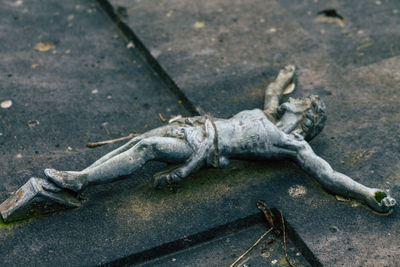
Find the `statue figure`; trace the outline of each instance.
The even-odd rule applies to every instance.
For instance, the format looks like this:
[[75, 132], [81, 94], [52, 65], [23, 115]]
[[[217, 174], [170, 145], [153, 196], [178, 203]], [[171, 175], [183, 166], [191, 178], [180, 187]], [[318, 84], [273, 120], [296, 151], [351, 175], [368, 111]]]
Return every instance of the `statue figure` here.
[[326, 189], [336, 194], [352, 198], [365, 203], [375, 211], [383, 213], [390, 211], [397, 203], [389, 194], [382, 190], [365, 186], [353, 180], [344, 174], [334, 171], [326, 161], [314, 153], [308, 142], [320, 132], [324, 126], [326, 118], [326, 108], [324, 102], [314, 95], [308, 97], [295, 99], [291, 98], [286, 102], [280, 105], [280, 101], [285, 89], [293, 80], [296, 68], [292, 65], [288, 65], [280, 71], [276, 79], [266, 88], [264, 110], [256, 109], [243, 111], [228, 119], [218, 119], [211, 116], [199, 116], [179, 119], [165, 126], [157, 128], [138, 136], [132, 138], [129, 142], [104, 156], [82, 171], [60, 171], [53, 169], [44, 169], [48, 181], [39, 181], [46, 192], [58, 192], [63, 189], [80, 192], [90, 185], [110, 182], [120, 176], [129, 175], [149, 161], [155, 160], [170, 163], [182, 163], [172, 171], [155, 174], [154, 185], [158, 187], [179, 182], [204, 165], [208, 165], [221, 168], [229, 164], [229, 159], [266, 159], [288, 158], [292, 159], [302, 168], [313, 177]]

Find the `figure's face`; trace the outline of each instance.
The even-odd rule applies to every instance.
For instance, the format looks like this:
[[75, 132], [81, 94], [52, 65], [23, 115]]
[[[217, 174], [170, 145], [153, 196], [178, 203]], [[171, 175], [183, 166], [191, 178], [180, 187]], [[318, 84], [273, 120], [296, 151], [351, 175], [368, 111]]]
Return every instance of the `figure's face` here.
[[324, 102], [317, 97], [313, 95], [308, 97], [294, 99], [289, 97], [289, 102], [284, 103], [279, 107], [278, 112], [281, 117], [281, 120], [284, 126], [283, 125], [284, 132], [291, 133], [295, 132], [302, 135], [306, 140], [309, 140], [316, 136], [322, 129], [324, 125], [326, 118], [326, 108]]

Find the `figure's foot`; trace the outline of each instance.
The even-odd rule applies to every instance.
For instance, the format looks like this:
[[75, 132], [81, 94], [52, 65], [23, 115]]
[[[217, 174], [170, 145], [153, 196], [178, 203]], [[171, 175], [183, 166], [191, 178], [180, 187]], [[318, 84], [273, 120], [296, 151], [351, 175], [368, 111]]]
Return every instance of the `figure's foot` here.
[[154, 176], [154, 187], [157, 188], [161, 188], [167, 185], [171, 185], [177, 183], [182, 179], [176, 172], [172, 171], [173, 172], [166, 173], [164, 172], [160, 173], [156, 173]]
[[86, 183], [83, 182], [83, 177], [76, 172], [58, 171], [54, 169], [45, 169], [44, 172], [47, 177], [57, 185], [63, 188], [65, 188], [76, 192], [80, 192], [86, 187]]
[[382, 213], [386, 213], [393, 209], [396, 204], [396, 200], [389, 195], [389, 194], [382, 190], [378, 189], [372, 189], [372, 193], [371, 196], [367, 197], [366, 201], [369, 206], [376, 211]]

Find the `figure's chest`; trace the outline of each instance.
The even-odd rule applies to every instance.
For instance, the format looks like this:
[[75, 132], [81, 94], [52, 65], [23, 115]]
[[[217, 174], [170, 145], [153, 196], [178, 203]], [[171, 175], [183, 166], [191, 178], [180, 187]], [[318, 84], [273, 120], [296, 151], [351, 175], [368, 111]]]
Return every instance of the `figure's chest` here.
[[244, 111], [218, 125], [218, 130], [223, 147], [221, 147], [225, 152], [236, 154], [257, 154], [264, 153], [270, 145], [270, 140], [269, 136], [275, 127], [266, 117], [261, 110], [254, 110], [250, 111]]

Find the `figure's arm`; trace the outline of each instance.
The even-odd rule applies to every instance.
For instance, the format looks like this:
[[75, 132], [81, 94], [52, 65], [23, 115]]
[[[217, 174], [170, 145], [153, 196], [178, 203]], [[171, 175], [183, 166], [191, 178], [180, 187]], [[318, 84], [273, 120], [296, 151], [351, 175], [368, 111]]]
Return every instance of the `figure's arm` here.
[[273, 82], [269, 84], [265, 92], [264, 111], [272, 115], [276, 115], [276, 111], [279, 106], [279, 102], [282, 95], [286, 87], [292, 83], [294, 78], [295, 70], [295, 65], [288, 65], [282, 69], [281, 69], [277, 77]]
[[297, 139], [294, 136], [286, 135], [283, 142], [279, 146], [282, 148], [287, 149], [293, 152], [293, 156], [301, 167], [318, 181], [323, 187], [332, 192], [346, 197], [350, 197], [368, 204], [370, 207], [379, 212], [388, 212], [396, 203], [395, 199], [391, 198], [385, 191], [374, 188], [370, 188], [359, 183], [344, 174], [334, 171], [330, 165], [323, 159], [315, 154], [311, 147], [306, 141]]

